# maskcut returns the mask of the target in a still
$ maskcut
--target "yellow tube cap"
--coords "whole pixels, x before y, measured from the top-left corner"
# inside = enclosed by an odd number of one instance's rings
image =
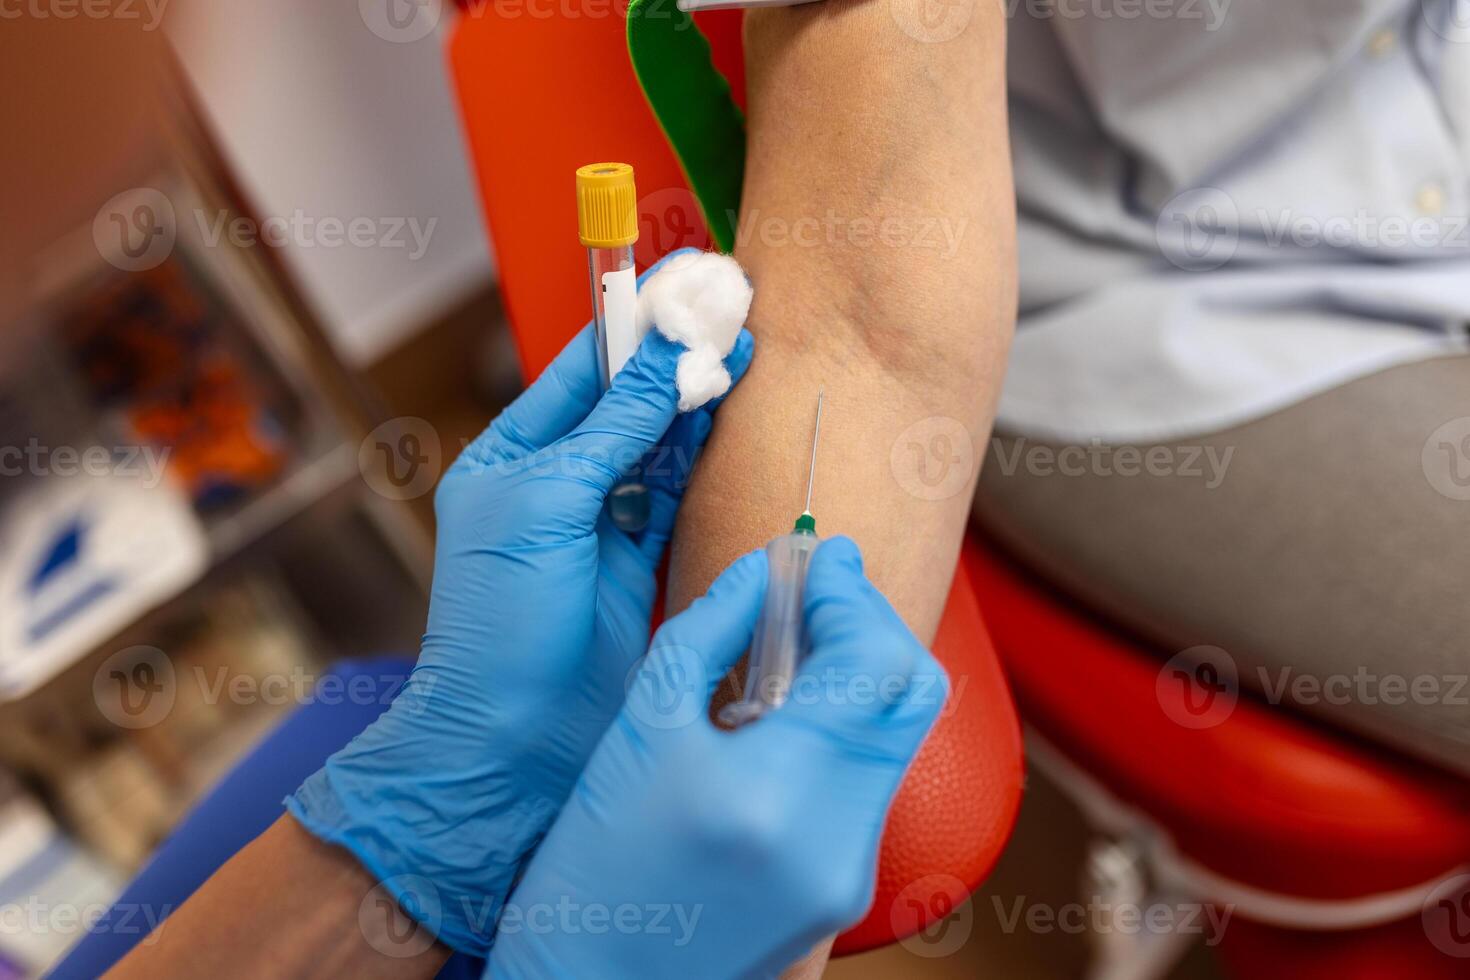
[[[637,202],[633,169],[629,164],[610,162],[583,166],[576,171],[577,200],[580,242],[585,246],[596,248],[616,248],[634,244],[638,240]]]

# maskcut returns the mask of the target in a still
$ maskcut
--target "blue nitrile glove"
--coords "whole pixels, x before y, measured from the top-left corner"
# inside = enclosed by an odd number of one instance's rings
[[[902,777],[940,711],[948,688],[943,670],[864,576],[859,551],[849,539],[837,537],[820,545],[811,562],[804,601],[812,648],[783,706],[735,732],[720,731],[706,717],[710,693],[749,644],[768,576],[764,552],[753,553],[732,564],[705,596],[660,629],[628,698],[505,909],[486,976],[501,980],[596,977],[600,980],[777,976],[823,938],[860,919],[871,902],[881,830]]]
[[[647,647],[656,573],[693,460],[710,430],[714,405],[678,416],[674,369],[682,348],[652,331],[600,401],[594,334],[589,326],[576,337],[537,381],[458,457],[436,490],[437,552],[428,622],[417,667],[390,710],[314,774],[286,803],[291,814],[317,837],[349,849],[405,909],[456,950],[484,955],[493,936],[495,919],[525,859],[551,824],[601,736],[624,700],[629,671]],[[631,537],[613,526],[603,507],[611,487],[640,463],[651,495],[651,522]],[[726,365],[737,380],[751,361],[752,339],[744,330]]]

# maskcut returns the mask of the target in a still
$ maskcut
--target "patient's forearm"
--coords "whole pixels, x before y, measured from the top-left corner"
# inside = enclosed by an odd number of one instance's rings
[[[394,900],[349,853],[320,841],[284,815],[221,868],[171,916],[107,973],[108,980],[206,977],[215,980],[231,978],[333,976],[406,980],[436,976],[450,952],[396,906]]]
[[[1014,217],[1004,107],[1004,28],[1000,5],[976,1],[960,36],[934,44],[916,40],[898,26],[904,0],[827,0],[806,6],[749,11],[745,19],[750,129],[745,186],[736,253],[757,287],[749,325],[757,340],[756,362],[718,415],[717,425],[681,510],[670,583],[671,612],[688,604],[732,558],[786,531],[801,506],[808,437],[819,384],[827,390],[814,505],[820,534],[848,533],[861,544],[871,575],[922,639],[931,640],[944,605],[1014,321]],[[967,430],[972,446],[955,447],[948,464],[968,467],[968,480],[948,497],[931,485],[946,463],[925,453],[945,447],[929,437],[958,431]],[[894,446],[906,430],[925,419],[915,446]]]
[[[944,606],[1003,370],[1015,313],[1014,209],[1004,102],[1004,22],[1001,5],[979,0],[947,9],[970,18],[956,37],[928,42],[912,37],[937,23],[932,38],[945,37],[956,23],[925,21],[929,0],[825,0],[805,6],[747,11],[745,20],[749,135],[744,192],[735,252],[757,287],[749,325],[758,342],[752,369],[724,405],[679,516],[670,573],[669,612],[684,608],[732,559],[786,531],[801,506],[808,438],[818,386],[827,391],[814,504],[820,534],[849,534],[861,544],[871,577],[923,641],[931,641]],[[786,976],[811,978],[823,971],[825,944]]]

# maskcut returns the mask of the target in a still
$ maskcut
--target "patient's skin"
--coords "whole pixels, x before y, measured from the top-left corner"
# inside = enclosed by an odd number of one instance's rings
[[[319,841],[285,814],[217,872],[197,892],[107,974],[109,980],[154,980],[161,977],[352,977],[370,980],[427,980],[437,974],[451,952],[405,914],[349,852]]]
[[[862,546],[870,575],[923,641],[932,641],[946,598],[990,426],[1015,317],[1014,203],[1005,112],[1004,21],[1001,5],[985,0],[941,7],[930,0],[825,0],[804,6],[747,11],[745,20],[750,134],[737,255],[757,288],[748,326],[757,338],[755,364],[722,408],[680,513],[671,566],[669,613],[683,609],[735,557],[787,531],[802,505],[809,435],[818,385],[826,398],[813,508],[821,535],[848,534]],[[928,452],[945,448],[932,437],[965,430],[972,444],[941,455],[971,472],[946,497],[927,500],[942,463]],[[827,956],[822,948],[799,975],[819,974]],[[931,15],[969,17],[956,37],[952,21]]]

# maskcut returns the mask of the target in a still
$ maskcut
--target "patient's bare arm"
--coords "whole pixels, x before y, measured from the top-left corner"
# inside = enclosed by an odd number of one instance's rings
[[[745,44],[749,95],[747,167],[736,254],[757,287],[749,324],[758,344],[752,369],[724,406],[680,513],[670,576],[670,612],[683,608],[735,557],[787,531],[802,502],[810,426],[819,384],[826,398],[814,504],[820,534],[850,534],[864,550],[870,575],[922,640],[931,641],[943,609],[1001,379],[1015,315],[1014,207],[1004,102],[1004,23],[1001,4],[972,0],[964,30],[947,40],[923,41],[927,0],[826,0],[805,6],[747,11]],[[954,446],[949,465],[969,466],[968,480],[931,486],[945,464],[928,454],[954,432],[968,432],[970,447]],[[930,38],[952,34],[954,20],[928,30]]]
[[[219,869],[207,882],[105,975],[110,980],[151,980],[204,977],[214,980],[231,978],[337,976],[381,980],[411,980],[436,976],[451,952],[398,907],[391,895],[348,852],[318,839],[284,815]]]
[[[931,0],[828,0],[805,6],[748,11],[746,19],[750,143],[736,254],[756,285],[749,325],[757,340],[755,364],[725,405],[680,515],[671,579],[672,610],[684,607],[734,557],[788,530],[801,505],[809,434],[818,385],[825,385],[826,403],[814,506],[821,534],[848,533],[861,544],[872,576],[922,639],[932,639],[945,599],[970,502],[969,483],[945,498],[919,479],[939,475],[937,459],[924,471],[919,450],[899,445],[897,474],[891,458],[902,433],[924,419],[920,437],[965,428],[974,445],[956,450],[979,465],[1015,317],[1014,219],[1004,100],[1004,25],[999,4],[975,0],[965,30],[948,40],[927,43],[906,33]]]

